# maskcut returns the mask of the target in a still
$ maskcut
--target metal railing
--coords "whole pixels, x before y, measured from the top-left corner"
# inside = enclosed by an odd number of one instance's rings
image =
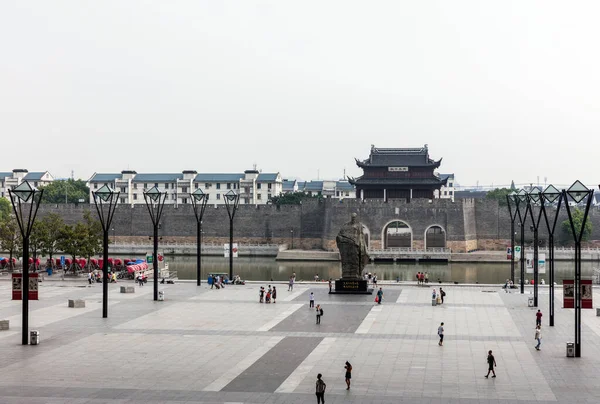
[[[556,252],[565,252],[574,253],[575,249],[572,247],[556,247],[555,245],[554,250]],[[600,253],[600,248],[598,247],[591,248],[587,247],[589,248],[582,248],[581,251],[584,252],[593,252]],[[548,247],[540,247],[539,246],[538,251],[548,251]],[[524,247],[525,251],[534,251],[533,247],[532,247],[526,246],[528,247]]]
[[[395,248],[379,249],[369,249],[368,252],[370,254],[383,254],[396,253],[419,254],[447,254],[451,253],[451,249],[447,248],[431,248],[421,249],[409,248],[393,247]]]

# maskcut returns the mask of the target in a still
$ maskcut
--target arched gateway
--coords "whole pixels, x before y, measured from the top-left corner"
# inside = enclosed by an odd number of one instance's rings
[[[384,228],[383,232],[384,248],[412,248],[412,236],[413,236],[411,227],[406,223],[400,220],[395,220],[388,223]]]
[[[437,225],[431,225],[426,229],[424,238],[425,240],[424,245],[425,249],[430,248],[446,248],[446,232],[441,226]]]

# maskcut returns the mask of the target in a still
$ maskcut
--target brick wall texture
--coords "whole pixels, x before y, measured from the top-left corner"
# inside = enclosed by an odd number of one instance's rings
[[[290,244],[293,230],[294,248],[325,250],[336,250],[335,238],[341,226],[349,221],[352,213],[357,213],[359,221],[364,224],[371,248],[385,248],[385,227],[397,220],[407,223],[412,233],[412,248],[424,248],[427,242],[426,233],[432,226],[440,226],[446,234],[446,246],[456,252],[463,252],[475,250],[502,250],[510,245],[511,222],[508,210],[494,201],[465,199],[454,202],[447,200],[414,200],[409,203],[402,201],[364,201],[347,199],[342,201],[334,200],[312,200],[299,205],[286,205],[278,207],[271,205],[239,205],[234,220],[234,242],[264,244]],[[152,234],[152,225],[146,205],[118,205],[112,225],[111,238],[116,236],[119,242],[146,243]],[[164,209],[159,232],[164,241],[170,242],[195,243],[197,225],[191,204],[175,207],[167,204]],[[224,243],[229,241],[229,218],[225,206],[208,205],[203,220],[203,241],[207,243]],[[66,222],[72,224],[82,219],[84,211],[89,210],[96,214],[94,205],[55,205],[49,204],[40,206],[39,217],[52,213],[60,214]],[[600,210],[592,208],[589,217],[594,228],[589,246],[600,246]],[[561,223],[568,218],[563,206],[560,213],[555,237],[558,242],[562,238]],[[543,217],[539,223],[539,238],[542,245],[546,242],[548,233]],[[532,241],[531,218],[528,218],[525,227],[525,241],[528,246]],[[517,217],[515,228],[519,241],[520,229]],[[554,216],[554,211],[550,209],[549,216]]]

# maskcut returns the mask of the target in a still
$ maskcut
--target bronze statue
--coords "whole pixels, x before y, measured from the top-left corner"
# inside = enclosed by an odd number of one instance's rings
[[[369,261],[369,257],[367,253],[365,240],[363,232],[363,225],[357,221],[357,213],[352,213],[351,221],[342,226],[336,238],[336,243],[339,250],[342,266],[342,279],[362,279],[362,272],[365,266]]]

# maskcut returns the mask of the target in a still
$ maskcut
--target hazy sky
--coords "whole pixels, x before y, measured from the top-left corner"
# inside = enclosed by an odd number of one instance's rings
[[[454,172],[460,185],[500,185],[532,182],[570,184],[577,178],[589,185],[599,184],[600,54],[598,50],[600,3],[596,1],[348,1],[222,1],[98,1],[47,1],[5,0],[0,3],[0,113],[1,149],[0,172],[24,167],[32,171],[48,170],[56,177],[88,178],[94,172],[117,172],[128,168],[143,172],[179,172],[187,168],[205,172],[239,172],[254,165],[266,172],[280,171],[284,177],[314,179],[361,175],[353,157],[368,158],[371,143],[379,147],[418,147],[428,143],[432,159],[444,158],[440,172]]]

